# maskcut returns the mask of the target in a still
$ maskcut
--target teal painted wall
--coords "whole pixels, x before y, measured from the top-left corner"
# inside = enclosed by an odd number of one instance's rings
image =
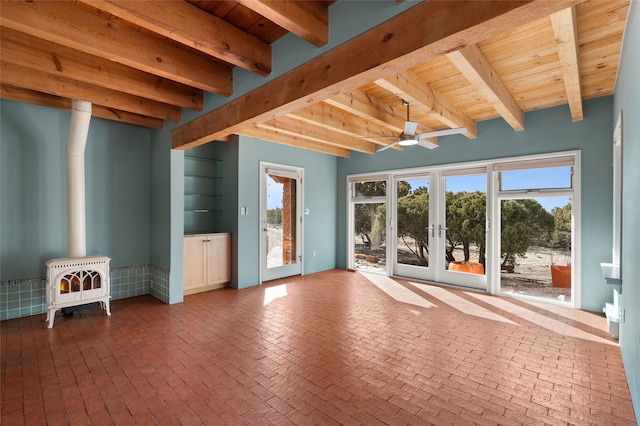
[[[183,300],[183,262],[184,220],[184,152],[180,151],[170,150],[170,207],[171,211],[170,236],[171,241],[170,252],[170,280],[169,303],[181,303]]]
[[[620,326],[620,334],[619,341],[628,382],[638,423],[640,423],[640,262],[640,218],[640,136],[640,4],[636,1],[631,3],[623,43],[623,50],[614,98],[613,116],[616,121],[620,110],[623,115],[623,175],[622,216],[622,249],[621,253],[622,295],[621,303],[625,320]]]
[[[171,227],[171,179],[170,170],[171,164],[169,136],[165,130],[151,130],[151,180],[152,184],[150,197],[151,209],[150,226],[151,230],[150,243],[150,253],[151,263],[169,271],[171,260],[170,256],[171,234],[165,231]]]
[[[238,245],[238,190],[239,162],[238,137],[234,136],[231,142],[214,142],[215,152],[216,157],[222,161],[217,165],[218,169],[218,175],[223,178],[218,186],[219,194],[221,195],[220,204],[222,212],[216,216],[216,231],[231,233],[231,249],[232,255],[231,260],[232,278],[231,287],[238,288],[238,270],[239,266]]]
[[[0,176],[0,196],[2,208],[0,219],[0,246],[2,261],[0,272],[0,281],[41,277],[45,276],[45,262],[51,258],[67,257],[66,178],[66,147],[70,118],[70,112],[1,99],[0,128],[0,146],[2,162]],[[112,258],[111,268],[150,263],[150,131],[141,127],[91,118],[85,157],[87,248],[87,255],[105,255]]]
[[[322,154],[240,136],[239,140],[238,185],[238,201],[236,212],[238,219],[237,244],[240,267],[236,270],[234,284],[238,289],[259,284],[259,238],[260,232],[259,209],[260,179],[260,161],[276,163],[304,168],[304,208],[310,209],[310,214],[304,216],[304,242],[303,265],[305,275],[335,267],[336,227],[335,223],[336,201],[336,158],[330,155]],[[248,215],[239,215],[240,206],[248,207]],[[314,249],[317,253],[316,257],[311,256]]]
[[[428,150],[417,147],[409,147],[400,152],[396,150],[388,150],[372,155],[354,153],[350,159],[338,159],[338,227],[337,266],[346,268],[346,176],[350,174],[507,157],[581,149],[582,171],[582,305],[584,309],[601,312],[604,305],[611,297],[611,291],[601,278],[600,263],[610,258],[612,234],[611,201],[612,175],[612,155],[611,146],[613,123],[611,116],[613,97],[604,97],[584,102],[584,120],[572,123],[568,107],[563,106],[525,113],[525,131],[514,132],[501,118],[477,123],[477,139],[468,139],[463,136],[451,136],[440,138],[438,149]]]

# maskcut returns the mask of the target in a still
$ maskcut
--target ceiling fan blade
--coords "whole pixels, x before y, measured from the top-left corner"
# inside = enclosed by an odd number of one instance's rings
[[[438,147],[439,146],[435,143],[425,140],[418,140],[418,145],[428,149],[434,149]]]
[[[434,131],[430,132],[422,133],[418,135],[419,139],[433,137],[443,136],[463,133],[467,131],[467,127],[462,127],[458,128],[453,128]]]
[[[380,152],[388,149],[391,148],[397,144],[398,144],[398,141],[397,141],[388,145],[380,147],[377,147],[375,152]]]
[[[405,135],[414,136],[416,133],[417,128],[418,124],[417,122],[407,120],[405,122],[403,134]]]

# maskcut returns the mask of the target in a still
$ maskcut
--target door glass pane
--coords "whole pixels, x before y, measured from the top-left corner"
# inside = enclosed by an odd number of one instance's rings
[[[410,178],[396,181],[397,199],[397,239],[396,243],[397,263],[401,264],[423,266],[429,266],[429,180],[427,176],[420,178]]]
[[[267,268],[271,268],[296,263],[296,220],[297,214],[296,209],[297,205],[296,200],[296,179],[275,175],[267,174],[266,184],[267,204],[267,218],[266,222],[267,236]]]
[[[450,176],[445,178],[445,198],[446,206],[445,211],[446,219],[445,266],[450,271],[461,273],[485,274],[486,254],[486,174],[478,174],[476,175]],[[442,232],[438,228],[435,232]]]
[[[383,272],[386,270],[386,203],[354,203],[354,227],[353,231],[354,251],[354,268],[362,270],[375,270]]]
[[[500,289],[502,293],[518,294],[558,300],[566,302],[571,302],[571,242],[572,238],[571,211],[571,200],[567,197],[560,198],[534,198],[510,200],[501,200],[501,257],[500,262],[501,268]]]

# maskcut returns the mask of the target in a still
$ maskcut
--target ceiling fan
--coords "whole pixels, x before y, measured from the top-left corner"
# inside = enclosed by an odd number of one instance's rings
[[[430,149],[438,148],[437,144],[424,139],[441,136],[457,134],[463,133],[467,131],[467,127],[452,128],[416,134],[418,123],[410,120],[410,103],[403,100],[402,105],[407,109],[407,118],[404,125],[404,130],[399,136],[373,137],[364,137],[367,139],[396,139],[396,141],[388,145],[377,148],[376,152],[383,151],[397,145],[406,146],[417,145]]]

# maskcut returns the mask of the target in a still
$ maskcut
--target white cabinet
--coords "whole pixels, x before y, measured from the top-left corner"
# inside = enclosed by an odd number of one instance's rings
[[[184,268],[183,272],[184,294],[186,295],[221,288],[231,281],[231,235],[227,233],[215,233],[211,234],[201,234],[184,237]]]

